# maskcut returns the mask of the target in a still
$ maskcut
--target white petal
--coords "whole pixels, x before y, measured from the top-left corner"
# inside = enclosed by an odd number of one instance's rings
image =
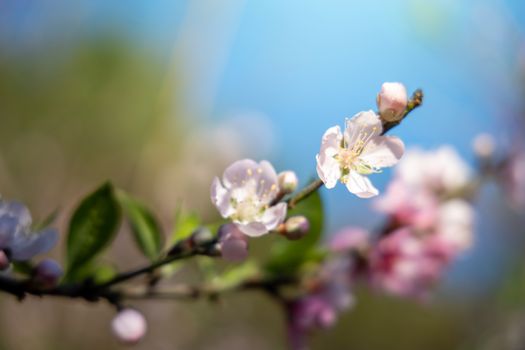
[[[404,144],[401,139],[391,136],[378,136],[369,142],[363,151],[360,157],[365,163],[375,168],[389,167],[395,165],[401,158],[404,152]]]
[[[235,224],[236,224],[240,231],[242,231],[245,235],[253,237],[258,237],[268,233],[268,230],[264,224],[260,222],[253,222],[246,224],[244,224],[236,222]]]
[[[268,231],[274,230],[277,226],[283,222],[286,216],[287,210],[287,203],[279,203],[267,209],[262,216],[261,221],[265,226]]]
[[[354,171],[350,171],[350,173],[348,176],[348,181],[346,184],[347,189],[352,193],[361,198],[369,198],[378,195],[379,191],[375,188],[367,177],[363,176],[358,173]]]
[[[370,111],[361,112],[355,115],[351,118],[346,120],[346,124],[344,136],[346,144],[351,148],[354,143],[361,137],[365,135],[368,137],[372,137],[379,136],[382,132],[382,125],[381,121],[379,117],[374,111],[370,110]]]
[[[223,178],[222,178],[224,186],[227,190],[233,187],[241,187],[250,179],[252,171],[258,168],[258,163],[250,159],[243,159],[235,162],[228,167],[226,169],[223,174]]]
[[[339,163],[335,159],[331,158],[326,158],[324,162],[321,162],[321,158],[318,154],[316,158],[317,164],[316,170],[319,177],[325,184],[326,188],[330,189],[334,187],[339,179],[340,179],[342,175]]]
[[[211,199],[212,203],[216,206],[220,213],[222,217],[226,218],[230,216],[234,211],[231,205],[230,200],[230,194],[221,184],[218,178],[216,176],[212,182],[211,188],[210,193],[211,191]]]
[[[7,248],[11,243],[16,232],[18,228],[18,219],[8,215],[3,215],[5,216],[0,216],[0,249]]]
[[[317,171],[318,175],[327,188],[333,188],[341,176],[340,164],[333,158],[339,153],[341,142],[343,137],[339,126],[335,126],[328,129],[323,136],[321,144],[321,148],[319,153],[316,157],[317,165]]]
[[[278,184],[278,176],[273,166],[268,161],[262,160],[256,169],[253,169],[253,175],[252,175],[256,182],[256,189],[257,193],[260,197],[262,203],[269,203],[275,198],[279,191]]]
[[[20,235],[14,239],[15,241],[11,247],[12,259],[16,261],[23,261],[31,259],[35,255],[47,252],[55,245],[58,239],[58,232],[54,229],[47,229],[37,233],[26,235]]]

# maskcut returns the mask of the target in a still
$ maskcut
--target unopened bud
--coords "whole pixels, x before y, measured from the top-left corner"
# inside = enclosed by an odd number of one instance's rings
[[[61,266],[55,260],[49,259],[45,259],[38,263],[34,270],[33,277],[33,281],[40,286],[46,288],[51,288],[57,285],[59,281],[63,274],[63,270]]]
[[[492,156],[494,152],[495,147],[495,143],[494,138],[489,134],[483,133],[476,136],[473,141],[472,147],[476,155],[481,158],[488,158]]]
[[[218,246],[220,250],[222,256],[225,260],[233,262],[241,262],[245,260],[248,256],[248,240],[246,236],[239,230],[235,224],[231,223],[220,226],[218,237],[219,241]]]
[[[284,171],[278,174],[278,183],[280,191],[284,194],[288,194],[294,192],[296,189],[298,185],[298,179],[294,171]]]
[[[387,82],[382,85],[381,90],[377,97],[377,104],[381,118],[389,122],[399,121],[408,104],[408,98],[406,89],[402,83],[391,83]]]
[[[147,330],[147,324],[145,318],[139,311],[132,309],[124,309],[117,314],[113,319],[111,323],[111,327],[114,334],[118,340],[126,344],[135,344],[143,338]]]
[[[283,229],[281,233],[290,240],[297,240],[303,237],[309,232],[310,226],[308,219],[304,216],[293,216],[288,218],[284,224]]]
[[[0,250],[0,271],[6,270],[10,265],[10,261],[8,257],[4,251],[2,250]]]

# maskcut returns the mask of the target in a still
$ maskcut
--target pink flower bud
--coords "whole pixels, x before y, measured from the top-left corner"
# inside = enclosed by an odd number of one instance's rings
[[[398,121],[402,115],[407,106],[408,102],[407,92],[403,84],[399,83],[391,83],[386,82],[382,86],[381,90],[377,97],[377,104],[379,109],[379,113],[384,120],[391,122]]]
[[[295,191],[298,185],[298,179],[294,171],[285,171],[281,172],[278,176],[278,183],[280,191],[284,194],[288,194],[291,193]]]
[[[147,330],[147,324],[145,318],[139,311],[132,309],[124,309],[115,316],[111,323],[112,331],[118,340],[126,344],[135,344],[143,338]]]
[[[6,270],[9,267],[10,263],[9,259],[3,250],[0,250],[0,271]]]
[[[246,236],[239,230],[235,224],[230,223],[221,226],[218,233],[219,239],[219,247],[223,258],[228,261],[235,262],[241,262],[245,260],[248,256],[248,240]]]
[[[293,216],[288,218],[284,224],[284,229],[282,233],[284,236],[290,240],[297,240],[303,237],[309,232],[310,226],[308,219],[304,216]]]
[[[63,274],[63,270],[61,266],[54,260],[50,259],[45,259],[38,263],[34,270],[33,281],[42,287],[46,288],[50,288],[55,287]]]

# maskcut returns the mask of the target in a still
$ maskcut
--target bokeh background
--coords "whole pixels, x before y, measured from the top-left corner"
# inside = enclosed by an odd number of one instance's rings
[[[383,81],[402,81],[410,91],[423,87],[426,101],[396,132],[409,147],[433,148],[446,143],[454,146],[462,156],[472,162],[471,140],[480,132],[490,132],[503,148],[523,136],[525,76],[525,2],[520,0],[264,1],[245,0],[115,1],[69,1],[0,0],[0,192],[3,197],[25,201],[39,220],[59,208],[58,225],[64,235],[68,216],[80,197],[108,178],[150,204],[167,229],[180,202],[209,220],[217,217],[208,196],[210,180],[236,158],[268,159],[279,169],[296,170],[304,184],[315,175],[315,158],[323,131],[359,111],[375,108],[375,97]],[[496,186],[487,185],[479,196],[475,247],[454,265],[431,304],[424,305],[356,290],[358,305],[333,328],[312,338],[313,349],[525,349],[525,234],[523,212],[510,209]],[[226,297],[221,303],[137,302],[149,320],[150,332],[138,349],[284,349],[284,319],[278,307],[262,295],[254,293]],[[0,298],[0,349],[117,349],[121,347],[110,335],[109,324],[114,312],[108,305],[33,299],[20,303],[3,294]],[[342,188],[321,192],[327,208],[326,236],[347,224],[376,227],[382,218],[371,210],[371,203],[350,195]],[[106,259],[124,268],[145,263],[123,231]],[[380,189],[384,189],[392,173],[387,171],[374,177]],[[63,250],[60,246],[50,255],[61,260]]]

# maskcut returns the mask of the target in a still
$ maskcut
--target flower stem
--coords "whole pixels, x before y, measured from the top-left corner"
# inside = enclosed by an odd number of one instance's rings
[[[316,191],[323,185],[323,181],[319,179],[318,179],[316,180],[315,180],[305,187],[294,196],[287,200],[288,206],[291,209],[295,207],[299,202],[307,198],[308,197]]]

